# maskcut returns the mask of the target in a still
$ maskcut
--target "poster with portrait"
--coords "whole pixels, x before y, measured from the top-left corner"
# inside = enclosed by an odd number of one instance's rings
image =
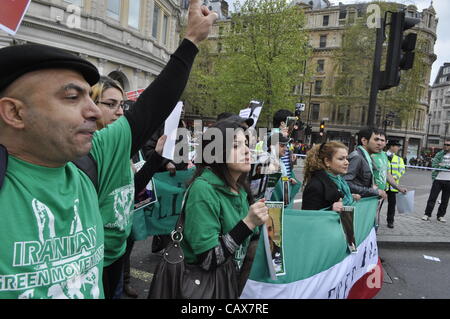
[[[135,199],[134,210],[137,210],[145,207],[158,201],[156,192],[155,183],[153,179],[153,177],[146,186],[140,193],[136,194]],[[142,154],[139,154],[141,160],[138,162],[133,164],[136,172],[137,172],[144,166],[145,162],[142,158]]]
[[[258,200],[264,197],[268,182],[268,175],[266,174],[262,174],[262,170],[263,164],[261,163],[256,163],[251,165],[250,184],[250,188],[253,196],[255,200]]]
[[[263,232],[266,256],[270,275],[273,280],[276,280],[277,275],[278,276],[286,275],[283,248],[283,226],[284,202],[271,202],[269,201],[265,203],[269,210],[269,218],[263,227]]]

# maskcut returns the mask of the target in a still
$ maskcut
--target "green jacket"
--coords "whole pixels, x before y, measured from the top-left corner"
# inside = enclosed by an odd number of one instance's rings
[[[186,201],[185,214],[186,214],[183,234],[184,238],[181,245],[185,254],[186,263],[193,264],[199,263],[196,256],[211,249],[219,244],[219,236],[228,233],[237,225],[239,221],[246,217],[249,209],[249,204],[247,198],[247,194],[242,188],[238,194],[233,193],[225,184],[222,180],[209,169],[205,169],[201,176],[197,177],[192,184]],[[234,257],[238,266],[241,266],[249,243],[250,237],[248,237],[237,251]]]
[[[439,166],[439,165],[442,161],[446,153],[444,150],[442,150],[436,154],[432,161],[432,166],[433,168],[450,169],[450,167],[448,166]],[[435,170],[435,171],[432,172],[432,180],[435,180],[440,171]]]

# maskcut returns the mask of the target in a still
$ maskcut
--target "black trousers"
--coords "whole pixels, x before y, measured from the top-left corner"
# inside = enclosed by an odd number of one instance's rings
[[[394,223],[394,219],[396,207],[396,194],[399,192],[387,191],[386,190],[388,203],[387,214],[387,223]]]
[[[425,215],[431,217],[436,201],[440,192],[442,191],[441,202],[438,209],[437,217],[441,217],[445,216],[449,200],[450,194],[450,181],[434,180],[432,186],[425,211]]]
[[[104,267],[103,272],[103,283],[104,289],[105,299],[113,299],[115,292],[120,281],[121,280],[123,271],[124,255],[110,265],[106,267]]]
[[[131,253],[135,242],[131,235],[129,236],[127,240],[127,246],[126,251],[124,255],[123,271],[124,275],[124,285],[126,284],[130,284],[131,277],[130,268],[130,263]]]

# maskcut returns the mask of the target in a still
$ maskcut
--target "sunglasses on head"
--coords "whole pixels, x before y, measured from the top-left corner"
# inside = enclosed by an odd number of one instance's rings
[[[450,144],[444,144],[444,146],[450,146]]]

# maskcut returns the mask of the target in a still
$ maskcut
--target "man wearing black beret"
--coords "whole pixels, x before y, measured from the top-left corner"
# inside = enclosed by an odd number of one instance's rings
[[[37,45],[29,45],[8,47],[0,50],[0,279],[0,298],[103,298],[102,271],[105,238],[103,228],[116,225],[103,225],[98,203],[113,200],[118,215],[132,211],[134,186],[130,166],[130,158],[165,120],[174,108],[186,84],[193,61],[198,51],[196,45],[206,37],[217,15],[200,6],[200,0],[191,0],[186,37],[156,80],[142,93],[132,110],[103,130],[96,132],[96,121],[100,116],[100,111],[90,98],[89,93],[92,85],[96,83],[99,77],[98,71],[91,63],[58,49]],[[70,162],[89,153],[98,165],[98,186],[97,191],[89,177]],[[122,175],[116,173],[126,171],[130,173]]]

